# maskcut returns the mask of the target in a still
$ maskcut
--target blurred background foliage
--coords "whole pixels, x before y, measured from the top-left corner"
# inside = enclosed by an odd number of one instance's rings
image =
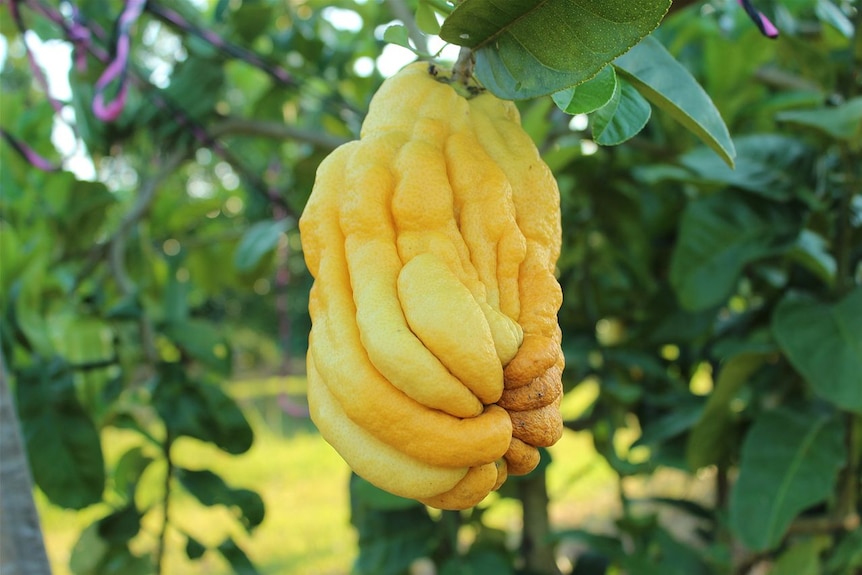
[[[132,28],[117,27],[118,18],[136,2],[5,0],[0,8],[3,57],[0,75],[0,297],[2,361],[14,394],[53,571],[79,575],[173,573],[494,573],[641,574],[750,573],[851,575],[862,569],[862,530],[859,526],[862,431],[862,47],[858,1],[792,0],[757,3],[782,32],[777,40],[764,39],[735,1],[677,2],[653,36],[703,85],[728,126],[736,151],[735,171],[663,110],[654,109],[644,129],[620,147],[597,146],[594,115],[567,115],[548,97],[521,101],[522,120],[560,181],[565,246],[558,267],[565,300],[560,315],[566,359],[566,434],[531,475],[513,480],[473,511],[440,513],[386,494],[353,476],[315,433],[303,405],[309,279],[296,226],[320,160],[339,143],[356,137],[370,98],[383,79],[414,55],[383,40],[388,25],[403,23],[415,49],[434,52],[444,43],[414,26],[450,6],[432,1],[285,2],[280,0],[146,2]],[[100,89],[99,83],[122,36],[131,43],[123,71]],[[99,117],[91,105],[98,94],[124,104],[116,118]]]

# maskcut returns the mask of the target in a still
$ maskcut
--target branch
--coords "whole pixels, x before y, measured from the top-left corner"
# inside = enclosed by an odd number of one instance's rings
[[[86,255],[86,259],[81,269],[76,276],[70,291],[73,292],[77,291],[87,278],[93,273],[100,263],[104,261],[107,256],[110,246],[107,242],[103,243],[97,243],[92,246]]]
[[[332,135],[298,128],[284,124],[233,117],[226,119],[210,128],[209,135],[213,139],[233,134],[265,137],[279,139],[290,139],[312,144],[325,149],[333,149],[347,142],[347,139]]]
[[[527,571],[549,575],[561,575],[555,559],[554,548],[549,541],[550,532],[549,501],[544,470],[540,470],[524,477],[518,483],[518,495],[523,507],[523,524],[521,548],[521,554],[524,560]]]
[[[823,92],[823,88],[814,82],[777,68],[773,67],[762,67],[755,72],[755,79],[760,82],[772,88],[783,90],[794,90],[816,92]]]
[[[747,555],[740,560],[734,567],[733,571],[734,575],[747,575],[757,564],[770,558],[770,552],[755,552]]]
[[[239,59],[262,70],[278,81],[288,86],[297,87],[298,83],[284,68],[267,62],[257,53],[242,46],[229,42],[213,32],[190,21],[178,12],[172,9],[161,5],[153,0],[149,0],[146,4],[145,9],[164,22],[209,44],[231,57]]]
[[[128,68],[129,80],[140,89],[140,93],[147,98],[154,107],[172,116],[174,122],[185,129],[198,141],[199,145],[211,148],[213,152],[229,163],[244,178],[251,184],[252,190],[259,193],[266,188],[253,171],[243,168],[242,163],[208,133],[200,123],[193,119],[184,108],[171,101],[164,90],[157,88],[147,79],[147,75],[130,64]],[[57,10],[45,5],[41,2],[34,2],[35,8],[63,31],[67,39],[75,45],[77,32],[66,22],[66,18]],[[110,65],[112,57],[108,50],[100,46],[95,42],[89,41],[82,44],[81,48],[106,65]],[[75,289],[92,272],[96,265],[103,257],[94,249],[86,267],[76,280]],[[105,41],[108,35],[97,25],[89,23],[95,37]],[[278,78],[286,74],[270,67],[270,72]],[[283,81],[291,83],[290,78],[284,77]],[[209,38],[217,43],[222,42],[213,38]]]
[[[793,521],[788,531],[789,535],[819,535],[843,530],[849,532],[860,526],[860,518],[854,509],[844,514],[836,513],[823,516],[805,517],[801,517]]]
[[[70,364],[70,368],[75,371],[89,371],[109,368],[118,365],[121,360],[115,356],[110,358],[92,361],[73,364]]]
[[[119,224],[118,228],[108,242],[108,266],[121,294],[125,296],[132,296],[136,290],[136,286],[127,273],[125,263],[126,241],[130,232],[148,212],[162,181],[177,169],[188,154],[184,149],[173,152],[162,165],[160,170],[141,184],[135,203]],[[156,348],[154,331],[151,323],[146,316],[142,316],[140,323],[141,340],[145,356],[150,364],[155,364],[158,360],[158,352]]]
[[[166,470],[163,485],[164,490],[162,503],[164,517],[158,537],[158,541],[155,561],[156,575],[162,575],[164,559],[167,543],[167,531],[169,523],[170,497],[172,479],[175,471],[174,464],[171,455],[171,449],[173,440],[169,432],[163,445],[163,454],[166,461]]]
[[[186,157],[186,151],[182,150],[173,154],[156,174],[143,182],[139,189],[138,195],[135,203],[128,213],[124,216],[112,238],[108,242],[109,266],[122,295],[133,295],[135,287],[125,270],[125,243],[130,232],[148,212],[154,199],[159,186],[164,179],[174,172]]]
[[[403,0],[386,0],[390,10],[395,18],[402,21],[407,29],[409,38],[413,41],[414,45],[419,53],[428,54],[428,46],[426,38],[416,24],[414,16],[411,10]]]

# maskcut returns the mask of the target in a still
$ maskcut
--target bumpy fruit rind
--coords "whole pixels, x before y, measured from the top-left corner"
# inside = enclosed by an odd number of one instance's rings
[[[528,473],[539,463],[539,447],[552,445],[563,431],[559,411],[564,363],[556,314],[563,298],[554,272],[561,241],[559,195],[555,180],[521,125],[517,107],[482,91],[454,89],[445,69],[417,62],[387,80],[373,98],[358,141],[340,146],[320,166],[312,193],[299,223],[304,256],[315,281],[308,300],[312,324],[308,353],[309,399],[312,418],[323,436],[358,474],[383,489],[443,509],[462,509],[476,505],[510,476]]]

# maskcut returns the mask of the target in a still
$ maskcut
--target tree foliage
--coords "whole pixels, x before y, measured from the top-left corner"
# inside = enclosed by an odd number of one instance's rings
[[[554,462],[547,451],[539,469],[471,512],[432,514],[423,506],[382,493],[356,477],[351,483],[352,521],[360,539],[356,573],[401,574],[419,557],[431,557],[441,574],[557,572],[553,552],[564,542],[579,542],[571,573],[742,573],[768,565],[773,571],[851,574],[862,568],[859,527],[862,438],[862,51],[859,2],[823,0],[760,3],[765,15],[731,2],[679,3],[610,1],[591,11],[571,2],[517,2],[509,13],[484,0],[309,3],[85,0],[76,2],[4,1],[0,21],[8,52],[1,74],[3,143],[0,147],[0,336],[35,484],[53,503],[75,510],[101,503],[107,511],[80,535],[70,566],[76,574],[161,573],[173,498],[183,491],[203,505],[230,508],[238,528],[252,534],[266,514],[260,495],[177,459],[173,446],[180,437],[212,444],[229,456],[247,452],[255,438],[243,413],[220,385],[232,375],[261,367],[288,368],[306,351],[308,278],[295,223],[309,194],[317,165],[334,146],[356,136],[370,96],[383,79],[379,67],[369,67],[391,42],[427,57],[434,35],[471,50],[476,78],[501,97],[518,99],[525,127],[538,143],[560,183],[565,246],[559,263],[567,392],[592,381],[598,397],[568,428],[591,431],[594,446],[618,476],[622,510],[609,533],[558,528],[550,522],[543,474]],[[668,468],[711,482],[711,498],[636,498],[626,486]],[[69,93],[52,96],[33,53],[46,40],[70,48]],[[218,544],[204,545],[200,533],[182,532],[190,560],[217,553],[240,573],[258,572],[227,528]],[[525,526],[517,549],[483,519],[490,508],[508,498],[522,502]],[[137,439],[117,460],[106,463],[99,435],[108,427],[129,430]],[[158,464],[165,478],[162,496],[143,505],[134,495],[142,474]],[[148,513],[161,518],[161,531],[149,547],[130,546]],[[698,527],[683,538],[660,512],[666,508]],[[466,529],[477,535],[470,546],[459,537]]]

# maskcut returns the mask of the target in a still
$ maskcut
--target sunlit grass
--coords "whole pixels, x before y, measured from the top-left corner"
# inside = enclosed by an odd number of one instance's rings
[[[290,416],[281,409],[276,398],[279,393],[287,393],[302,405],[305,382],[303,378],[271,378],[233,383],[227,389],[240,404],[255,432],[255,441],[249,452],[233,457],[206,443],[184,437],[175,443],[172,455],[176,465],[192,469],[210,469],[222,477],[230,487],[253,489],[263,497],[266,507],[266,519],[250,534],[245,532],[227,508],[203,506],[180,489],[175,489],[169,504],[172,528],[168,530],[164,573],[168,575],[229,575],[233,571],[217,552],[208,552],[200,560],[190,561],[185,555],[186,533],[209,547],[216,546],[230,534],[264,575],[348,575],[357,552],[356,534],[349,524],[348,467],[331,447],[324,442],[308,419]],[[551,503],[549,510],[553,528],[561,529],[578,526],[603,530],[619,512],[618,477],[595,450],[590,433],[566,431],[560,441],[549,450],[552,457],[547,482]],[[69,575],[70,553],[82,529],[110,511],[104,504],[76,512],[59,509],[36,494],[54,575]],[[136,493],[137,507],[151,509],[145,517],[143,529],[131,545],[136,552],[145,553],[155,548],[161,524],[165,462],[157,462],[149,466]],[[513,546],[517,545],[521,527],[520,503],[492,494],[483,505],[490,507],[484,516],[486,524],[506,531]],[[565,397],[562,407],[565,418],[572,419],[583,413],[599,392],[597,382],[585,381]],[[121,453],[143,441],[135,433],[111,428],[103,434],[103,444],[109,470]],[[618,450],[622,453],[638,434],[633,429],[630,437],[623,433]]]
[[[227,575],[233,572],[217,552],[207,552],[201,560],[191,561],[185,556],[186,532],[207,546],[214,546],[231,534],[263,574],[323,575],[348,574],[356,553],[356,537],[349,524],[349,506],[347,489],[349,469],[331,447],[324,442],[307,420],[293,418],[281,412],[274,395],[260,396],[261,391],[295,391],[296,381],[286,386],[268,380],[258,385],[247,382],[231,386],[230,391],[240,402],[255,432],[255,442],[248,452],[239,456],[228,455],[211,445],[193,439],[180,439],[174,446],[173,457],[175,464],[192,469],[209,469],[220,475],[230,487],[254,489],[263,497],[266,507],[266,518],[249,536],[223,506],[207,508],[179,489],[172,495],[169,511],[174,528],[168,530],[164,573],[190,575]],[[109,512],[107,505],[97,505],[80,512],[64,510],[50,504],[40,493],[36,496],[54,575],[70,575],[69,562],[73,546],[84,527]],[[161,505],[165,467],[161,461],[148,467],[136,494],[136,502],[140,508],[153,507],[144,519],[142,531],[132,542],[133,549],[141,551],[154,549],[163,517]],[[134,433],[110,428],[103,433],[103,445],[109,468],[119,455],[140,442]]]

